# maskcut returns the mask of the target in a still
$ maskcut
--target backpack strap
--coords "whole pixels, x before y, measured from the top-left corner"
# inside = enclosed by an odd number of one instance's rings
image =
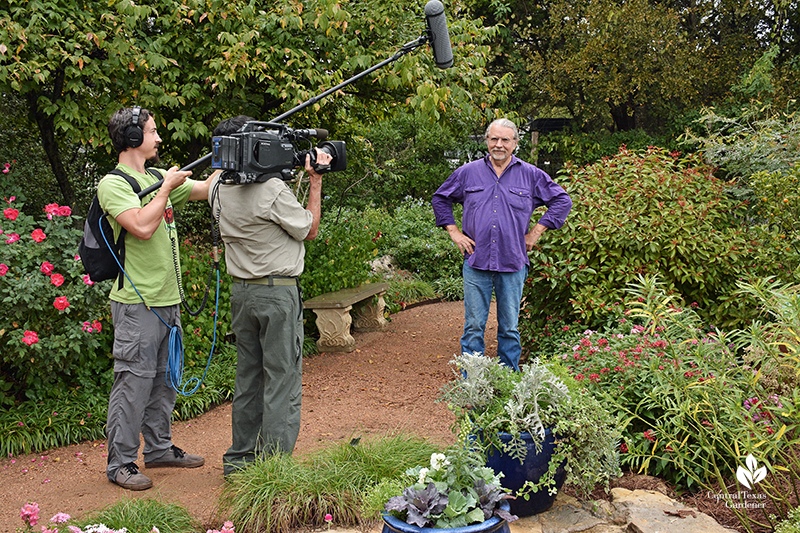
[[[134,192],[138,195],[141,191],[141,187],[136,179],[121,170],[115,168],[108,173],[122,177],[129,183],[129,184]],[[117,240],[116,245],[121,266],[125,264],[125,238],[127,231],[125,228],[120,226],[121,227],[119,237]],[[124,272],[120,271],[118,275],[118,290],[122,290],[124,283]],[[146,168],[147,172],[154,176],[157,180],[162,178],[160,174],[155,168]],[[103,215],[106,216],[107,212]]]

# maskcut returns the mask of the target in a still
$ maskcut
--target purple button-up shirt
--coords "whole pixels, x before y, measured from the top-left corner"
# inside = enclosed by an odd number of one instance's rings
[[[477,269],[501,272],[517,272],[529,263],[525,243],[525,236],[529,230],[532,212],[544,204],[548,209],[538,222],[549,229],[558,229],[563,225],[572,206],[572,200],[563,188],[557,184],[542,170],[513,156],[510,163],[498,179],[488,156],[482,159],[466,164],[457,169],[441,186],[433,196],[432,204],[437,226],[455,225],[452,204],[458,203],[463,205],[462,232],[475,241],[474,253],[466,259],[470,266]]]

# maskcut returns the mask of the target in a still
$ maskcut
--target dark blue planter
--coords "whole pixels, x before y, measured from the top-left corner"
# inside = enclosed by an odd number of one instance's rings
[[[541,452],[537,454],[533,436],[529,433],[522,434],[527,452],[525,459],[521,462],[517,459],[512,458],[498,450],[492,450],[487,458],[487,466],[493,469],[495,473],[504,473],[500,483],[515,494],[529,480],[535,484],[548,470],[551,457],[555,447],[555,438],[551,431],[547,428],[544,441],[541,445]],[[557,495],[551,495],[545,490],[541,490],[535,493],[530,493],[528,501],[521,497],[509,501],[512,514],[522,517],[535,515],[551,508]],[[558,467],[555,478],[556,486],[560,491],[566,477],[566,472],[563,464]],[[506,433],[500,433],[499,437],[505,443],[511,441],[511,435]]]
[[[423,528],[409,524],[387,513],[382,514],[384,525],[381,533],[510,533],[508,522],[497,517],[493,517],[483,522],[459,528],[431,528],[427,527]],[[500,507],[508,510],[509,506],[508,501],[502,501]]]

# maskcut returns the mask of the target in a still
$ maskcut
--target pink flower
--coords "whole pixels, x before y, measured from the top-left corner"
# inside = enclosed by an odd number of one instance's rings
[[[39,340],[37,331],[32,331],[26,330],[22,339],[22,343],[23,342],[29,346],[38,342]]]
[[[91,280],[90,276],[88,274],[84,274],[82,277],[82,279],[85,284],[90,286],[95,284],[95,282]]]
[[[62,296],[56,298],[53,303],[54,307],[60,311],[62,311],[66,309],[70,305],[66,297]]]
[[[5,218],[13,221],[14,219],[15,221],[19,214],[19,211],[16,209],[10,208],[6,208],[5,210],[4,208],[4,214]]]
[[[52,216],[58,212],[59,206],[56,202],[51,204],[47,204],[44,208],[43,210],[47,213],[47,218],[52,220]]]
[[[98,320],[94,320],[92,323],[92,328],[95,330],[93,331],[100,332],[102,329],[102,325]]]
[[[47,261],[46,261],[42,263],[40,268],[41,272],[48,276],[51,275],[54,269],[54,265],[53,265]]]
[[[25,505],[21,508],[20,512],[20,516],[23,521],[27,524],[31,526],[37,525],[38,519],[39,508],[37,503],[33,502]]]
[[[61,206],[56,214],[59,216],[70,216],[71,214],[71,208],[68,206]]]
[[[70,533],[83,533],[81,529],[80,528],[76,526],[70,525],[68,528]]]
[[[0,263],[0,276],[5,276],[9,269],[7,265],[3,263]]]
[[[5,163],[4,166],[3,173],[9,173],[11,165],[10,163]]]
[[[92,326],[91,325],[88,321],[84,321],[82,326],[82,330],[85,332],[87,332],[91,333],[93,330]]]
[[[50,519],[50,522],[57,523],[63,523],[68,521],[72,518],[68,514],[59,512]]]
[[[12,234],[8,234],[8,237],[5,242],[9,244],[17,241],[21,238],[20,237],[19,235],[15,233],[10,233]]]
[[[63,275],[59,274],[52,274],[51,279],[51,283],[54,285],[58,287],[62,285],[64,283],[64,279]]]
[[[46,237],[46,234],[40,229],[35,229],[31,234],[32,239],[38,243],[42,242]]]

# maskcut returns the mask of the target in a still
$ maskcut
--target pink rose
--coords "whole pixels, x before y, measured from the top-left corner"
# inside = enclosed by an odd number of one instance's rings
[[[3,263],[0,263],[0,276],[5,276],[9,269],[7,265]]]
[[[21,238],[20,237],[19,235],[15,233],[10,233],[12,234],[8,234],[8,237],[5,242],[9,244],[17,241]]]
[[[93,326],[94,331],[99,332],[102,330],[102,325],[98,320],[94,320],[92,323],[92,328]]]
[[[10,208],[6,208],[5,210],[4,208],[4,214],[5,218],[13,221],[14,219],[15,221],[18,216],[19,212],[17,209]]]
[[[82,279],[85,284],[90,286],[95,284],[95,282],[91,280],[90,276],[88,274],[84,274],[82,277]]]
[[[26,330],[22,339],[23,342],[29,346],[38,342],[39,340],[37,332],[33,331]]]
[[[54,301],[54,307],[60,311],[62,311],[66,309],[70,305],[66,297],[62,296],[61,297],[57,297]]]
[[[61,206],[56,214],[59,216],[70,216],[71,214],[71,208],[68,206]]]
[[[48,276],[51,275],[54,269],[54,265],[53,265],[47,261],[43,262],[40,268],[41,272]]]
[[[59,205],[56,203],[51,203],[53,204],[48,204],[44,207],[44,211],[47,215],[48,220],[52,219],[53,215],[58,213],[57,212]]]
[[[46,234],[40,229],[35,229],[31,234],[31,238],[38,243],[42,242],[46,237]]]
[[[64,282],[64,278],[63,275],[59,274],[53,274],[51,277],[51,283],[57,287],[61,286]]]

